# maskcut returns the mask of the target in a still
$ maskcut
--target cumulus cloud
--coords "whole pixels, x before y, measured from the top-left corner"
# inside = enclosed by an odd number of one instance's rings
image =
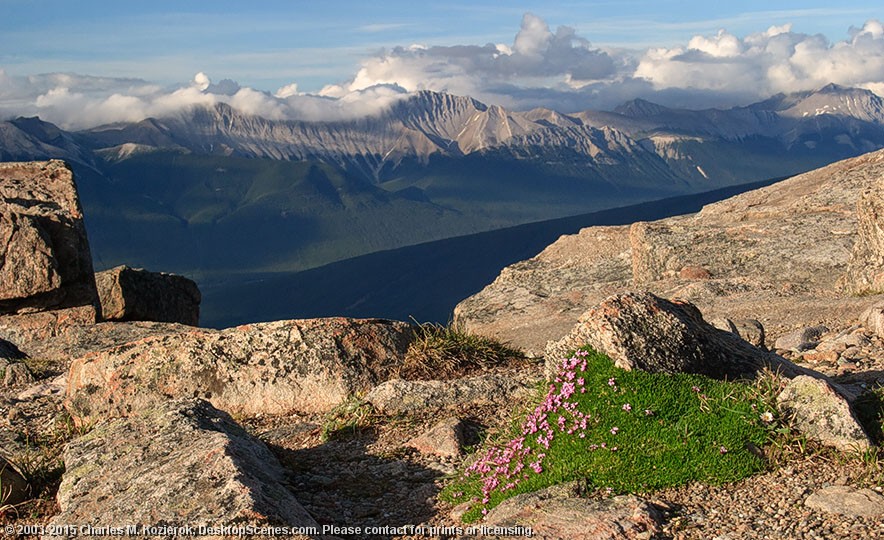
[[[142,80],[86,76],[60,73],[17,77],[0,70],[0,118],[35,115],[69,129],[82,129],[102,124],[171,115],[189,107],[227,103],[243,112],[273,119],[340,120],[379,113],[413,91],[430,90],[471,96],[485,102],[522,110],[542,106],[568,112],[592,108],[609,109],[637,96],[666,105],[693,108],[747,104],[776,94],[816,89],[829,83],[866,88],[884,96],[884,25],[875,19],[849,29],[844,40],[832,42],[823,36],[800,33],[787,24],[741,37],[723,29],[711,34],[695,36],[680,46],[632,50],[599,48],[567,25],[552,29],[541,17],[525,13],[512,42],[439,46],[422,44],[394,47],[363,59],[351,79],[328,85],[316,94],[302,93],[294,81],[279,88],[273,93],[242,86],[229,78],[215,82],[204,72],[178,87],[166,88]]]
[[[740,38],[722,30],[712,36],[696,36],[684,47],[650,49],[641,57],[633,75],[648,81],[657,89],[686,88],[701,90],[715,90],[728,89],[756,97],[774,94],[816,89],[830,83],[880,90],[884,77],[884,29],[879,21],[869,20],[862,28],[849,30],[850,39],[832,43],[823,36],[793,32],[790,25],[770,28],[766,31]]]
[[[482,45],[430,46],[413,45],[409,47],[397,47],[364,61],[354,78],[348,84],[326,89],[338,93],[363,89],[379,84],[396,84],[410,91],[425,90],[443,91],[482,97],[491,86],[517,83],[521,86],[551,87],[579,82],[585,83],[616,77],[615,61],[605,52],[592,47],[589,41],[578,36],[573,28],[561,26],[554,33],[541,18],[529,13],[524,15],[520,29],[511,45],[490,43]]]
[[[830,83],[866,88],[884,95],[884,26],[877,20],[867,21],[862,27],[848,29],[848,39],[832,42],[823,36],[796,32],[790,23],[741,37],[722,29],[710,35],[697,35],[678,47],[639,50],[608,49],[595,47],[571,27],[562,26],[552,30],[542,18],[529,13],[523,16],[521,27],[511,44],[397,47],[362,61],[356,75],[346,83],[328,86],[322,92],[331,97],[380,84],[396,84],[410,91],[427,89],[469,95],[487,102],[522,109],[543,105],[567,112],[591,108],[609,109],[627,100],[640,97],[671,106],[696,107],[724,107],[746,104],[777,94],[817,89]]]

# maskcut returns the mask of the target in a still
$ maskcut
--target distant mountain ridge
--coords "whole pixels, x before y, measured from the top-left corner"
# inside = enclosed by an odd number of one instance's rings
[[[518,159],[540,159],[549,164],[601,166],[640,162],[641,166],[630,166],[637,175],[650,166],[661,181],[707,182],[716,170],[722,185],[789,174],[817,166],[812,155],[824,154],[827,162],[884,147],[884,100],[870,91],[831,84],[816,91],[777,96],[741,108],[696,110],[674,109],[639,99],[625,103],[611,112],[589,111],[567,114],[545,109],[514,112],[467,97],[422,90],[397,102],[380,114],[346,121],[281,121],[240,113],[227,104],[193,107],[163,118],[149,118],[139,122],[108,125],[70,134],[34,119],[21,118],[0,124],[0,158],[61,157],[87,161],[90,151],[112,162],[134,154],[162,149],[203,154],[328,163],[376,182],[397,178],[401,165],[427,165],[431,156],[457,157],[486,153]],[[773,170],[744,177],[747,171],[738,164],[714,164],[714,152],[698,151],[697,146],[729,146],[749,156],[760,150],[744,148],[759,139],[781,154],[794,170]],[[65,144],[57,144],[59,136],[47,140],[47,131],[60,132]]]
[[[884,106],[880,97],[868,91],[829,85],[817,91],[778,96],[740,108],[696,110],[675,109],[636,99],[609,112],[589,111],[567,114],[547,109],[514,112],[467,97],[427,91],[410,94],[377,115],[338,121],[281,121],[245,114],[225,104],[190,108],[168,116],[69,132],[37,118],[19,118],[0,123],[0,161],[66,159],[76,168],[98,268],[128,263],[197,276],[220,269],[255,272],[298,271],[363,254],[456,236],[791,175],[884,147]]]

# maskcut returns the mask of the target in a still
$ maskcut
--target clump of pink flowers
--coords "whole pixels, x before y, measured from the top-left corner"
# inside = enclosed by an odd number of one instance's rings
[[[521,434],[503,447],[491,448],[465,471],[465,475],[478,474],[483,478],[481,503],[487,506],[494,490],[509,491],[532,474],[543,473],[543,462],[550,445],[557,434],[575,435],[580,438],[585,438],[589,416],[579,411],[575,394],[585,392],[585,379],[576,375],[587,369],[586,351],[577,351],[571,358],[564,360],[554,384],[550,384],[545,398],[526,419],[521,428]],[[613,378],[607,383],[613,387],[617,384]]]

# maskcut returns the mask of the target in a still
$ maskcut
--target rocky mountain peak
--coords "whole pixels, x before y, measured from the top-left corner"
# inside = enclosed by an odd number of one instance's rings
[[[619,106],[614,109],[615,113],[631,117],[651,117],[665,114],[671,111],[671,109],[643,99],[634,99]]]
[[[825,115],[848,117],[884,125],[884,101],[876,94],[866,89],[844,87],[834,84],[829,84],[816,91],[802,96],[794,101],[794,103],[780,111],[783,116],[797,118],[815,117]]]

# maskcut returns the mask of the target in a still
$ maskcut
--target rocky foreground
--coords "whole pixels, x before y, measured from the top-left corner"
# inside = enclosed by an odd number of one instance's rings
[[[253,324],[219,331],[197,328],[199,291],[185,278],[125,268],[94,275],[72,173],[62,162],[0,165],[0,436],[2,467],[0,514],[19,536],[48,537],[151,535],[401,538],[518,536],[530,529],[541,538],[884,538],[884,473],[876,461],[881,428],[858,422],[856,405],[884,382],[884,153],[878,151],[709,206],[694,215],[623,227],[593,227],[559,240],[536,257],[508,268],[487,289],[458,306],[456,318],[474,332],[503,338],[532,354],[537,361],[475,371],[445,380],[403,380],[398,373],[416,333],[411,325],[393,321],[334,318]],[[587,344],[609,355],[621,368],[699,373],[719,378],[753,377],[771,367],[784,376],[777,401],[813,449],[778,449],[783,466],[734,484],[717,487],[691,485],[655,493],[609,496],[566,485],[510,499],[472,529],[458,520],[463,511],[436,498],[443,484],[468,458],[464,449],[503,429],[536,398],[536,387],[570,349]]]

